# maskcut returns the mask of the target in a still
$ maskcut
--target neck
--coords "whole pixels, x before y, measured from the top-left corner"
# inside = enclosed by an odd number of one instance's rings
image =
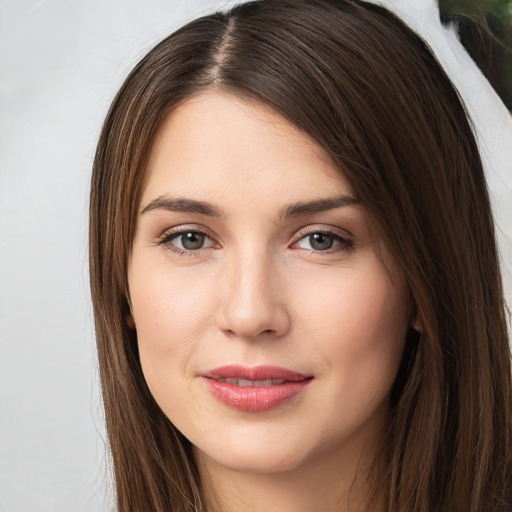
[[[202,452],[196,449],[196,454],[206,506],[207,512],[238,512],[242,510],[251,510],[251,512],[310,512],[315,509],[324,512],[379,512],[384,511],[384,495],[375,490],[376,477],[380,474],[381,464],[375,463],[376,452],[375,448],[366,447],[357,454],[344,454],[347,456],[340,459],[340,452],[335,450],[297,468],[279,472],[257,472],[237,471],[219,464]]]

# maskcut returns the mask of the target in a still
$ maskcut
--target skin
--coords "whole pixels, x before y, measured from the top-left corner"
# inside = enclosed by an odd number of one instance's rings
[[[319,145],[266,105],[209,90],[183,103],[161,125],[152,148],[128,272],[129,287],[143,371],[151,392],[166,415],[194,445],[195,455],[211,510],[292,511],[361,511],[368,494],[368,471],[376,455],[389,414],[389,394],[397,372],[410,319],[410,300],[402,277],[382,245],[378,255],[368,215],[357,202],[349,182]],[[228,364],[281,366],[314,378],[300,395],[267,412],[242,412],[227,407],[210,393],[201,374]],[[286,217],[281,214],[288,205],[344,196],[354,199],[343,206]],[[173,211],[162,205],[162,199],[182,198],[210,203],[220,216],[204,211]],[[176,229],[206,233],[203,246],[183,251],[183,239]],[[309,236],[328,232],[319,247]]]

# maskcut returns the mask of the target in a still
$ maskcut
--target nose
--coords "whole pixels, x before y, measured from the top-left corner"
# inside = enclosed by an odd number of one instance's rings
[[[240,255],[227,263],[223,270],[222,283],[219,283],[220,299],[220,304],[217,316],[217,326],[227,334],[249,340],[265,337],[278,338],[287,333],[290,327],[290,317],[285,298],[285,291],[279,278],[278,265],[272,262],[272,258],[264,253]]]

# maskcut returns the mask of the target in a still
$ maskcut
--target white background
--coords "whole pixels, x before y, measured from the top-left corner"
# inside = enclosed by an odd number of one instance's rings
[[[213,2],[209,0],[87,0],[0,0],[0,512],[71,512],[106,511],[112,508],[111,492],[107,483],[106,459],[87,271],[87,207],[91,165],[98,134],[111,99],[132,67],[157,42],[188,20],[236,2]],[[494,199],[504,259],[512,262],[512,170],[512,124],[506,111],[451,35],[437,24],[434,0],[387,0],[399,10],[409,2],[409,23],[420,28],[441,56],[468,101],[478,129]],[[510,275],[505,280],[511,298]]]

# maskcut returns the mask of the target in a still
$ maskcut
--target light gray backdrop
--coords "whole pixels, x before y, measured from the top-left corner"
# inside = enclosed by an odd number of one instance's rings
[[[186,21],[236,2],[204,0],[87,0],[0,0],[0,512],[82,512],[111,510],[113,504],[106,474],[106,459],[87,272],[87,205],[91,163],[100,127],[111,99],[134,64],[159,40]],[[396,10],[404,10],[407,21],[422,32],[439,54],[467,99],[477,127],[493,193],[503,255],[507,261],[512,261],[512,171],[512,123],[509,115],[451,33],[437,23],[435,0],[382,0]],[[506,283],[510,299],[510,263]]]

